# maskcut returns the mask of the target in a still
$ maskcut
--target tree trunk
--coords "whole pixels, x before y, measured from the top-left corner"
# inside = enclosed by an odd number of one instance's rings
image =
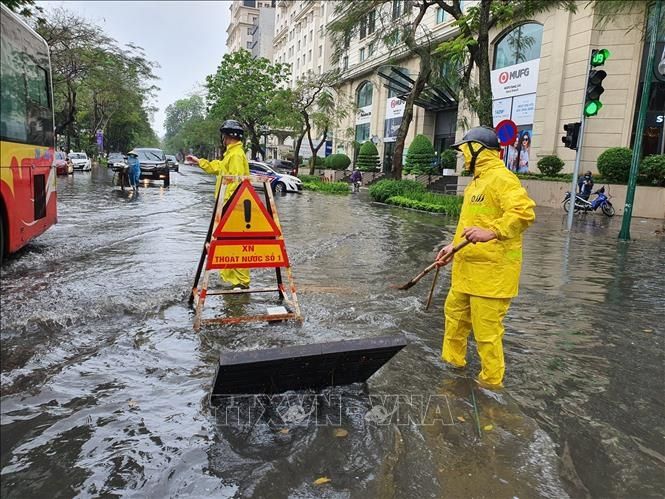
[[[479,99],[477,111],[480,126],[486,126],[493,127],[492,95],[491,86],[491,77],[489,59],[489,35],[488,30],[491,0],[482,0],[480,6],[480,13],[478,39],[477,37],[478,46],[476,62],[479,70]]]
[[[312,156],[310,159],[310,175],[314,175],[314,171],[316,166],[316,159],[318,155],[318,152],[323,144],[325,143],[328,131],[328,127],[326,127],[323,132],[323,138],[315,148],[311,136],[311,127],[308,132],[308,137],[310,148],[312,152]]]
[[[301,145],[305,135],[304,131],[296,140],[294,147],[294,169],[297,175],[300,164],[299,159],[299,154]]]
[[[396,137],[394,155],[392,161],[392,175],[394,179],[400,180],[402,177],[402,158],[405,145],[406,136],[413,118],[413,108],[415,99],[421,94],[432,72],[431,61],[429,54],[421,54],[420,61],[419,74],[407,98],[401,124]]]

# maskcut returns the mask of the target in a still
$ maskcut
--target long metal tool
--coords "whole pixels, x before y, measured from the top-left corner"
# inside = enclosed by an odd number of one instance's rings
[[[437,267],[435,275],[433,279],[430,291],[426,305],[425,310],[427,311],[430,307],[433,296],[434,291],[441,267]]]
[[[438,262],[434,262],[423,270],[422,272],[413,278],[408,282],[402,286],[398,286],[397,289],[402,290],[407,290],[414,286],[418,282],[426,275],[438,266]],[[453,248],[451,254],[454,254],[469,244],[470,244],[470,241],[465,239]]]

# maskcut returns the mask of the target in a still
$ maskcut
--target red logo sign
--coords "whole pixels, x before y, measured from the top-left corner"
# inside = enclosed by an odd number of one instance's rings
[[[507,82],[509,78],[509,74],[507,72],[503,72],[499,74],[499,81],[502,85],[503,84]]]

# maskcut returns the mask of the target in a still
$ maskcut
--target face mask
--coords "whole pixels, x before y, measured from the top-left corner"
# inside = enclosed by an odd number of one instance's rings
[[[464,157],[465,165],[464,165],[466,169],[469,169],[473,158],[472,159],[472,154],[468,143],[464,143],[459,146],[459,149],[462,153]]]

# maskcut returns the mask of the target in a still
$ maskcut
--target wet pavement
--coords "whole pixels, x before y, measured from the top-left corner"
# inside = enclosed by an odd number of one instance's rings
[[[592,214],[577,219],[574,233],[567,239],[563,210],[541,209],[526,238],[521,291],[506,319],[506,388],[499,396],[473,386],[469,379],[480,367],[472,344],[468,374],[450,372],[441,365],[442,301],[450,281],[448,271],[441,272],[434,310],[423,311],[431,277],[405,292],[389,286],[406,282],[428,264],[454,230],[455,219],[370,203],[365,194],[341,197],[307,193],[276,198],[305,322],[239,325],[194,333],[186,301],[212,208],[213,179],[183,165],[167,190],[157,186],[142,188],[138,196],[112,188],[108,171],[99,168],[58,179],[59,223],[6,263],[1,275],[1,457],[2,497],[236,497],[661,497],[665,486],[665,358],[662,339],[665,334],[665,242],[660,221],[634,219],[631,244],[617,242],[620,220]],[[319,396],[290,393],[253,417],[229,423],[228,413],[207,402],[219,350],[260,348],[400,333],[410,344],[365,385],[331,389]],[[259,297],[217,305],[225,308],[263,306]],[[268,282],[270,272],[254,272],[255,282]],[[324,476],[330,483],[313,483]]]

